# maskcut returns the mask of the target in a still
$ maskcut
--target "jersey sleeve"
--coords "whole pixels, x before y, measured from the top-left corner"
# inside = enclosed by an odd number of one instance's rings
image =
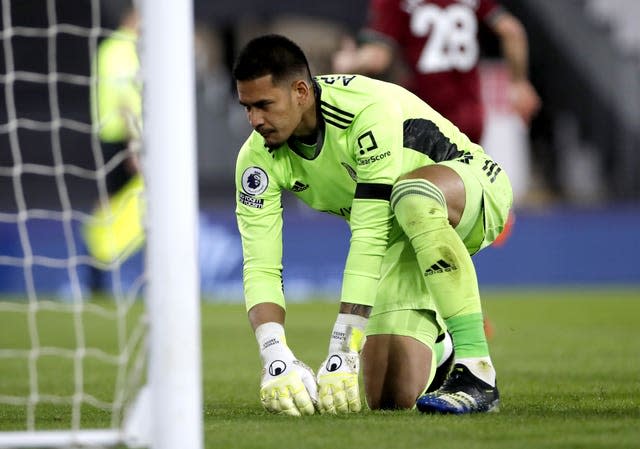
[[[344,272],[341,301],[372,306],[375,300],[382,259],[386,250],[393,217],[389,201],[392,185],[401,173],[402,161],[402,121],[400,109],[396,110],[388,103],[370,105],[360,113],[354,122],[350,137],[356,161],[358,182],[352,205],[350,221],[351,233],[351,241]]]
[[[239,153],[236,165],[236,215],[238,227],[241,236],[243,255],[243,282],[245,302],[247,310],[259,303],[270,302],[285,306],[282,282],[282,217],[281,192],[274,171],[272,158],[260,141],[258,150],[251,150],[251,137]]]

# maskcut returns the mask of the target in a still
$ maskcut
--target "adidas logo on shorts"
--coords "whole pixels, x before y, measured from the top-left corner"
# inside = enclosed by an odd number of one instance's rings
[[[450,264],[445,261],[441,259],[435,263],[425,271],[424,276],[427,276],[431,275],[445,272],[449,272],[458,269],[455,265]]]

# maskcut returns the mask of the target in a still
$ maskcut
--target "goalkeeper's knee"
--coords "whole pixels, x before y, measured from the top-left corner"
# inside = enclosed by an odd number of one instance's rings
[[[448,220],[446,199],[443,193],[436,185],[425,179],[409,179],[399,181],[394,185],[391,196],[391,206],[400,225],[410,239],[414,239],[427,233],[451,227]]]

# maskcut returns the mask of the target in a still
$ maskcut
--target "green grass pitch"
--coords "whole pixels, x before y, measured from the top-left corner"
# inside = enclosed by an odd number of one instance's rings
[[[297,418],[270,415],[263,411],[258,400],[260,365],[257,346],[249,327],[243,305],[203,303],[202,314],[205,448],[374,448],[378,449],[425,448],[536,448],[640,448],[640,291],[632,289],[618,290],[594,289],[589,291],[505,291],[484,293],[484,308],[496,331],[490,343],[502,397],[501,410],[496,414],[465,416],[426,416],[413,411],[366,412],[348,416],[316,416]],[[287,324],[288,341],[295,354],[316,369],[326,355],[329,333],[338,308],[335,303],[319,302],[289,305]],[[41,368],[41,390],[71,392],[70,367],[61,361],[45,360]],[[27,373],[22,363],[4,359],[0,365],[0,395],[19,392],[27,394]],[[22,347],[27,337],[16,316],[0,315],[0,346]],[[99,397],[111,395],[112,373],[100,366],[86,366],[85,387]],[[64,428],[69,426],[70,414],[67,406],[42,406],[38,411],[38,424],[43,428]],[[72,337],[71,322],[64,324],[54,317],[43,318],[39,324],[43,338],[50,338],[64,346]],[[24,407],[0,405],[0,430],[21,430],[25,422]],[[110,346],[114,340],[107,335],[109,325],[87,315],[87,331],[93,344]],[[108,426],[109,415],[91,407],[84,407],[83,426]]]

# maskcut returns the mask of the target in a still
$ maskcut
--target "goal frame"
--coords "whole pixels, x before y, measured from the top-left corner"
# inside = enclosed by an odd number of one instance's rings
[[[142,54],[144,128],[144,160],[147,197],[147,218],[149,225],[146,248],[147,280],[146,305],[149,316],[148,381],[120,429],[33,431],[0,432],[0,448],[80,446],[105,446],[123,444],[133,447],[203,449],[203,434],[199,276],[197,258],[197,192],[194,77],[193,8],[191,1],[141,0],[137,2],[142,18]]]

